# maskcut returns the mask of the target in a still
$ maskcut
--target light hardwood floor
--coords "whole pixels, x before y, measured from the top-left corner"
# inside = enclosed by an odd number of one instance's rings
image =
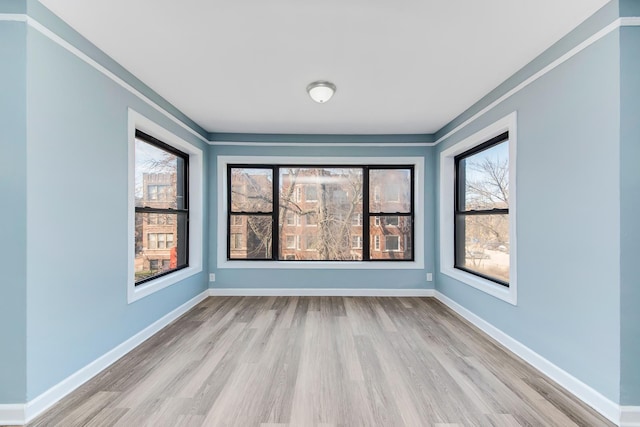
[[[237,426],[245,427],[432,426],[611,426],[609,422],[538,372],[514,356],[434,299],[426,298],[265,297],[211,297],[67,397],[33,422],[29,426]]]

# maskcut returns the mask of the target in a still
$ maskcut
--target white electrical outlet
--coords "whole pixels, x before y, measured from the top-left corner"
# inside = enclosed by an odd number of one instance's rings
[[[426,273],[426,280],[427,282],[431,282],[433,280],[433,276],[432,273]]]
[[[209,281],[211,282],[215,282],[215,275],[214,273],[210,273],[209,276]]]

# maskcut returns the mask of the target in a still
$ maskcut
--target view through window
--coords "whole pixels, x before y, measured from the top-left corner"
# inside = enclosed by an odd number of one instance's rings
[[[183,153],[140,131],[136,131],[135,150],[135,248],[134,271],[136,285],[187,266],[188,261],[187,246],[187,233],[188,213],[187,182],[188,156]]]
[[[455,224],[454,229],[455,239],[455,267],[507,286],[509,282],[509,146],[508,133],[504,133],[455,157],[456,173]]]
[[[414,204],[413,197],[413,166],[286,166],[264,165],[228,165],[228,260],[330,261],[411,261],[413,257],[410,243],[413,235]]]

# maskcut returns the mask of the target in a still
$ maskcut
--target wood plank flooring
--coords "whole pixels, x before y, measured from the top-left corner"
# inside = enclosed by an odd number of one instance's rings
[[[465,426],[612,426],[606,420],[531,367],[512,355],[433,298],[262,297],[211,297],[64,399],[29,425],[34,426],[154,426],[327,427],[376,426],[444,427]]]

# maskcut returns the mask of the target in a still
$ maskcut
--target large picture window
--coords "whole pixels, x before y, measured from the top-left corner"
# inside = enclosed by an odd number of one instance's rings
[[[188,192],[188,155],[140,131],[136,131],[135,136],[135,252],[134,264],[135,286],[188,266],[188,225],[189,215]]]
[[[410,245],[414,232],[414,165],[367,166],[303,165],[250,165],[228,164],[227,169],[227,260],[321,261],[414,261],[414,255]],[[241,247],[235,244],[237,238],[246,243]]]
[[[462,270],[508,287],[510,267],[509,248],[510,243],[509,232],[509,133],[505,132],[456,156],[455,161],[455,204],[454,235],[455,267]]]

